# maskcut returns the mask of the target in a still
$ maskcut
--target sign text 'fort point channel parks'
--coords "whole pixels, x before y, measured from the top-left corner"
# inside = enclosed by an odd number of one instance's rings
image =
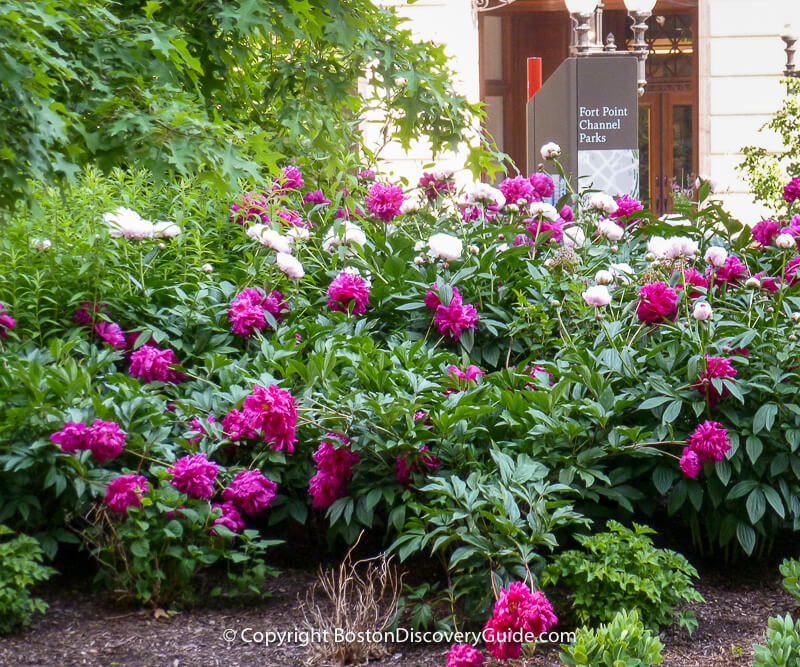
[[[579,144],[598,144],[598,148],[603,144],[616,142],[609,142],[609,134],[623,131],[626,120],[629,116],[630,109],[626,107],[614,106],[598,106],[592,107],[580,106],[578,116]]]

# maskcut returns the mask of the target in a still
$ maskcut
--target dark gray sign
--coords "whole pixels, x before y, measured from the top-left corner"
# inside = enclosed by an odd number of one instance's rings
[[[632,57],[597,56],[577,59],[576,75],[577,83],[577,149],[597,150],[638,149],[638,100],[636,84],[636,60]]]

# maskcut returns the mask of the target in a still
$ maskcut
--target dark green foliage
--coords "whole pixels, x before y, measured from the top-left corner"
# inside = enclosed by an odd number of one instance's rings
[[[786,558],[780,565],[780,572],[783,576],[783,586],[786,591],[793,595],[800,605],[800,561]]]
[[[570,610],[581,624],[610,621],[619,610],[636,609],[645,624],[655,629],[672,624],[676,619],[675,607],[682,602],[703,602],[703,597],[693,588],[692,579],[699,575],[683,556],[671,550],[655,548],[648,534],[656,533],[651,528],[635,524],[632,531],[612,520],[607,523],[608,532],[576,536],[584,550],[570,550],[559,555],[543,572],[542,585],[559,585],[568,591]],[[680,623],[691,631],[698,625],[693,613],[679,614]]]
[[[562,645],[561,659],[563,664],[569,667],[647,667],[663,663],[664,659],[661,653],[663,646],[659,638],[643,625],[636,611],[627,611],[623,609],[612,615],[609,623],[602,625],[595,631],[581,626],[577,631],[575,641],[569,645]]]
[[[45,612],[47,605],[43,600],[31,597],[29,589],[34,583],[46,580],[56,572],[53,568],[42,565],[43,553],[37,541],[28,535],[22,534],[9,538],[14,532],[4,525],[0,524],[0,567],[0,635],[8,633],[22,625],[28,625],[34,612]]]
[[[800,621],[795,622],[788,613],[785,617],[769,617],[768,622],[766,640],[766,645],[754,645],[754,659],[752,664],[756,667],[798,667],[800,663]]]

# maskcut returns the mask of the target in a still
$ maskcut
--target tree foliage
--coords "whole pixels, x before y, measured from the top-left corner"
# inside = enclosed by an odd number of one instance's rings
[[[435,151],[458,145],[479,109],[452,90],[444,49],[429,43],[417,44],[394,11],[377,7],[369,0],[181,0],[165,3],[149,0],[11,0],[0,5],[0,123],[6,129],[0,141],[0,210],[30,193],[30,180],[72,180],[82,165],[95,162],[105,170],[117,165],[137,164],[158,176],[200,174],[221,189],[235,186],[238,178],[260,179],[284,155],[301,155],[331,172],[351,164],[365,112],[378,107],[387,121],[385,136],[408,147],[413,139],[427,135]]]

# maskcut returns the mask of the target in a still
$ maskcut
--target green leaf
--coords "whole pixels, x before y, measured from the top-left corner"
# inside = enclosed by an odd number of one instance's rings
[[[759,407],[754,416],[753,421],[753,433],[756,434],[765,429],[769,431],[771,430],[778,411],[778,406],[774,403],[767,403]]]

